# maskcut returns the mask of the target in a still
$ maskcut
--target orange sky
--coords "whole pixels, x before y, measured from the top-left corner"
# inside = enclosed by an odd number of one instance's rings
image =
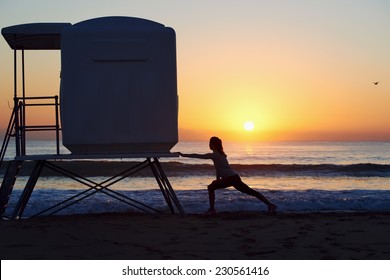
[[[35,6],[27,1],[21,9],[12,1],[0,4],[0,21],[1,27],[30,22],[67,22],[76,23],[86,19],[107,15],[122,15],[142,17],[157,21],[174,28],[177,34],[178,90],[180,103],[179,114],[180,139],[208,139],[211,134],[231,140],[390,140],[390,31],[390,3],[383,1],[284,1],[164,1],[164,5],[157,1],[120,1],[108,4],[104,1],[84,1],[80,3],[51,5],[49,1],[38,1]],[[60,51],[26,51],[26,86],[29,95],[52,95],[59,93]],[[0,43],[0,98],[0,127],[6,127],[10,113],[7,102],[12,102],[13,92],[13,53],[2,37]],[[33,122],[44,121],[48,116],[37,111],[32,118]],[[243,123],[251,120],[255,125],[254,131],[244,131]],[[49,12],[43,12],[40,6],[46,5]],[[92,10],[88,3],[94,3]],[[380,81],[374,86],[373,81]]]

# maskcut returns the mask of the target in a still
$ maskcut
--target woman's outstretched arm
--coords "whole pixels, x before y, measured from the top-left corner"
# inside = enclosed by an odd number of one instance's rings
[[[195,158],[202,159],[211,159],[211,153],[207,154],[186,154],[179,152],[179,155],[183,157]]]

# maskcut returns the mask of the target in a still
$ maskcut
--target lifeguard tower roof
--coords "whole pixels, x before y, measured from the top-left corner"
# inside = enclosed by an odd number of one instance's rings
[[[64,28],[72,25],[69,23],[32,23],[28,24],[24,24],[12,26],[7,27],[2,29],[2,34],[5,39],[9,45],[12,49],[21,50],[57,50],[61,49],[61,33]]]

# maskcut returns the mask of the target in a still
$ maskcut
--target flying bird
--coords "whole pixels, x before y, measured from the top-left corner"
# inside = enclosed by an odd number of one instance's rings
[[[373,81],[374,85],[378,85],[379,82],[374,82]]]

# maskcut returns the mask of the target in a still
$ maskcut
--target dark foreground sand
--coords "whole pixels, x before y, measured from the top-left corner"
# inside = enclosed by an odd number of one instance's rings
[[[296,259],[300,260],[313,259],[390,259],[390,212],[374,213],[279,213],[275,215],[241,212],[243,213],[221,213],[212,217],[200,215],[163,215],[157,216],[135,213],[119,213],[32,218],[26,220],[0,221],[0,255],[2,260],[9,259],[183,259]]]

